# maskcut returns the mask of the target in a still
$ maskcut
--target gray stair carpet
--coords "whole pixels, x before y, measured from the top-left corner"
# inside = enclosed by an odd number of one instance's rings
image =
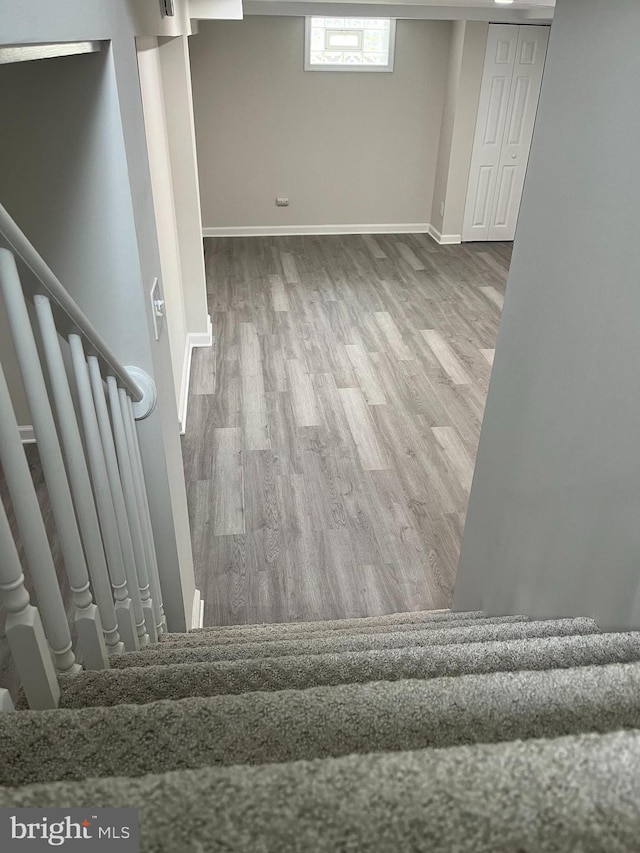
[[[113,658],[112,665],[117,668],[210,661],[341,653],[357,651],[465,643],[472,643],[551,636],[587,635],[599,633],[599,628],[592,619],[567,619],[559,620],[490,623],[481,621],[467,627],[428,628],[424,630],[398,631],[389,631],[382,633],[360,633],[354,634],[338,632],[312,634],[286,639],[219,645],[210,641],[206,644],[179,646],[168,643],[161,643],[146,647],[137,653],[131,653]]]
[[[379,625],[414,625],[420,623],[430,624],[434,622],[455,622],[458,618],[467,621],[492,619],[527,620],[527,616],[509,616],[491,617],[479,610],[456,611],[450,610],[421,610],[408,613],[391,613],[385,616],[361,616],[354,619],[328,619],[317,622],[284,622],[272,624],[265,623],[257,625],[216,625],[205,628],[198,628],[181,635],[174,634],[169,636],[183,636],[190,637],[206,634],[211,638],[220,641],[226,637],[236,637],[232,642],[238,642],[239,636],[256,636],[260,639],[272,640],[286,634],[309,633],[315,631],[345,631]]]
[[[405,752],[379,753],[255,766],[210,767],[131,778],[122,776],[0,789],[1,807],[139,806],[143,853],[172,853],[197,850],[209,853],[334,853],[341,850],[351,853],[451,853],[458,850],[473,853],[638,853],[640,833],[640,732],[634,731],[456,747]]]
[[[82,673],[78,676],[60,676],[62,707],[107,706],[128,703],[144,703],[162,699],[176,699],[263,690],[303,689],[315,686],[415,678],[419,679],[521,670],[537,670],[640,661],[640,633],[616,633],[610,634],[580,635],[373,650],[311,655],[124,668]]]
[[[360,634],[387,634],[391,632],[407,632],[435,630],[440,631],[484,625],[501,625],[527,622],[532,621],[523,616],[495,616],[490,617],[467,619],[427,619],[417,622],[383,622],[379,624],[370,624],[368,620],[361,620],[365,625],[355,625],[350,628],[328,628],[324,630],[319,628],[309,631],[303,630],[271,631],[235,631],[221,635],[205,629],[182,634],[162,634],[157,645],[169,648],[177,648],[214,644],[219,645],[238,645],[242,643],[251,643],[278,642],[282,640],[298,640],[347,636],[354,637]],[[145,646],[144,651],[148,648],[155,648],[155,646]]]
[[[537,672],[497,673],[437,679],[360,684],[204,698],[61,711],[0,714],[0,743],[2,747],[0,785],[14,786],[37,782],[120,775],[133,776],[218,765],[280,763],[371,752],[400,751],[597,732],[640,726],[640,664],[619,664]]]

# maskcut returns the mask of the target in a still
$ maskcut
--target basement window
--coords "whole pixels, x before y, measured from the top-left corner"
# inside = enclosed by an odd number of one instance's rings
[[[309,71],[361,71],[392,72],[394,61],[395,33],[395,20],[388,18],[341,18],[308,16],[305,20],[305,57],[304,70]]]

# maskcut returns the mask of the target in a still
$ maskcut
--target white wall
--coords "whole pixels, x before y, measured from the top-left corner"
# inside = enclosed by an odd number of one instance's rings
[[[303,71],[304,18],[251,17],[239,22],[201,22],[199,34],[190,40],[203,224],[205,228],[217,226],[307,226],[325,224],[375,224],[428,223],[430,219],[452,24],[440,21],[398,21],[394,73],[336,73]],[[275,208],[275,196],[289,196],[289,208]]]
[[[637,0],[558,0],[548,54],[467,518],[454,601],[456,609],[485,609],[492,613],[525,613],[534,617],[592,615],[604,628],[640,627],[640,381],[640,243],[637,232],[640,193],[638,96],[640,21]]]

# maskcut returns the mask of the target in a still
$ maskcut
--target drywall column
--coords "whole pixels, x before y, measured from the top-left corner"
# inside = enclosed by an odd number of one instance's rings
[[[144,38],[137,40],[138,61],[156,222],[158,231],[162,271],[162,295],[166,304],[166,327],[169,336],[177,409],[182,431],[186,424],[190,362],[193,346],[211,346],[212,334],[208,315],[195,135],[188,44],[186,36],[166,39]]]
[[[176,223],[182,272],[182,288],[186,331],[191,336],[210,335],[208,316],[202,233],[202,227],[193,106],[190,62],[188,37],[183,36],[175,38],[159,40],[159,56],[161,68],[168,144],[173,184]]]
[[[635,109],[640,72],[640,17],[636,0],[558,0],[518,227],[466,525],[454,602],[455,609],[484,609],[491,613],[525,612],[533,618],[590,614],[605,628],[640,626],[640,381],[640,243],[637,232],[640,186],[637,153],[640,149],[640,122]]]
[[[180,412],[180,397],[187,336],[183,289],[181,253],[178,231],[173,179],[169,149],[168,132],[165,110],[159,47],[157,38],[143,38],[136,41],[140,80],[156,225],[158,236],[162,276],[160,295],[165,301],[165,317],[160,323],[160,334],[168,334],[177,407]]]
[[[449,174],[449,168],[459,87],[461,66],[462,62],[466,21],[453,21],[452,25],[447,78],[434,186],[433,201],[430,222],[439,240],[443,232],[443,216],[445,207]]]
[[[446,94],[438,156],[431,220],[434,236],[445,243],[456,243],[460,242],[479,100],[488,31],[488,24],[484,22],[468,21],[453,21],[453,25]]]

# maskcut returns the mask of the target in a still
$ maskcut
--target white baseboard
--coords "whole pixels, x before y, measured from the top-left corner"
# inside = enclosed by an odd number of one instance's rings
[[[211,317],[208,314],[207,321],[207,331],[199,333],[188,333],[185,344],[178,413],[181,434],[184,434],[186,428],[188,408],[188,397],[192,356],[192,350],[196,347],[212,346],[213,338]]]
[[[242,226],[220,227],[203,227],[203,237],[235,237],[258,236],[332,235],[351,234],[429,233],[429,223],[393,223],[391,224],[341,224],[292,226]]]
[[[191,630],[202,628],[204,619],[204,601],[202,600],[200,591],[195,588],[192,609]]]
[[[439,245],[450,245],[459,244],[463,241],[460,234],[441,234],[431,223],[384,223],[382,224],[345,224],[290,226],[255,226],[203,227],[203,237],[291,236],[304,235],[378,234],[411,233],[428,233]]]
[[[453,245],[460,244],[462,241],[461,235],[457,234],[442,234],[432,225],[428,225],[428,234],[440,245]]]
[[[22,443],[27,444],[36,443],[36,440],[33,428],[31,425],[26,425],[24,426],[19,426],[19,431]]]

